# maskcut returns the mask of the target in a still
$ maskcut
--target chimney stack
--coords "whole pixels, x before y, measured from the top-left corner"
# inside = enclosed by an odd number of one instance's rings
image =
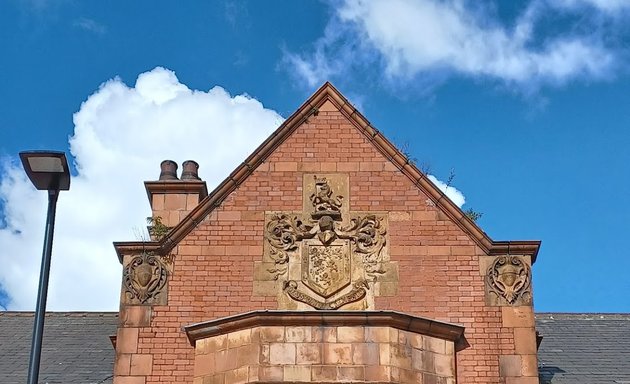
[[[186,180],[201,180],[198,176],[198,171],[199,165],[196,161],[188,160],[183,162],[183,168],[181,178],[182,181]]]
[[[178,164],[171,160],[163,160],[160,165],[160,173],[159,180],[155,181],[146,181],[145,186],[152,210],[152,218],[160,217],[162,223],[168,227],[174,227],[208,195],[206,183],[199,178],[198,173],[199,164],[194,161],[190,160],[183,162],[183,170],[180,180],[177,176]]]
[[[159,178],[160,181],[171,180],[178,180],[177,174],[178,164],[171,160],[165,160],[160,163],[161,172]]]

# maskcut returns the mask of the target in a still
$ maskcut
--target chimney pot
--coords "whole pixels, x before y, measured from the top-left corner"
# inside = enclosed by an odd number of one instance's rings
[[[177,174],[178,164],[171,160],[165,160],[160,163],[161,171],[159,178],[160,181],[167,180],[178,180]]]
[[[190,160],[188,160],[183,163],[183,169],[182,173],[181,180],[200,180],[198,173],[199,164],[197,162]]]

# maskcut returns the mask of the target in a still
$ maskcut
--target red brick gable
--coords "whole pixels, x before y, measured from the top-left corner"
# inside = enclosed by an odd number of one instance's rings
[[[276,310],[282,305],[277,297],[264,290],[279,288],[272,278],[257,276],[256,265],[264,260],[266,215],[273,212],[301,212],[304,207],[304,175],[337,174],[347,176],[348,192],[344,202],[352,212],[376,212],[386,218],[388,256],[393,266],[389,278],[373,296],[373,304],[366,309],[396,311],[462,326],[468,347],[456,353],[457,382],[529,383],[537,375],[534,323],[530,296],[517,303],[508,302],[488,288],[488,275],[500,258],[515,255],[529,267],[537,254],[539,242],[494,242],[360,115],[328,82],[319,90],[215,190],[197,204],[201,187],[163,188],[161,193],[150,193],[154,212],[166,212],[173,227],[160,241],[114,244],[125,268],[125,280],[133,273],[133,262],[164,264],[161,270],[168,278],[153,302],[141,301],[123,287],[115,373],[118,383],[191,382],[200,371],[195,368],[195,349],[190,346],[182,326],[257,310]],[[167,255],[168,262],[155,259]],[[233,384],[224,377],[222,384]],[[213,371],[206,366],[203,372]]]

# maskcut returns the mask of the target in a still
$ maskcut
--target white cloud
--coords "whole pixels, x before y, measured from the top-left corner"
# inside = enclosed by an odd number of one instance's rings
[[[102,24],[94,20],[89,18],[81,17],[73,22],[73,26],[80,28],[98,35],[102,35],[107,32],[107,28]]]
[[[231,96],[218,85],[207,92],[189,89],[178,81],[173,72],[161,68],[139,75],[135,87],[131,88],[118,79],[108,81],[86,100],[74,117],[75,130],[70,142],[70,149],[75,158],[78,175],[73,177],[70,191],[62,192],[59,198],[48,304],[49,310],[114,310],[118,308],[121,271],[111,241],[134,240],[134,228],[143,228],[150,211],[142,180],[157,180],[160,160],[171,159],[180,163],[191,158],[200,163],[200,176],[207,181],[211,189],[231,171],[281,123],[282,119],[275,111],[264,108],[260,102],[247,96]],[[14,163],[5,162],[0,179],[0,197],[4,202],[6,227],[0,230],[0,284],[12,298],[7,308],[25,310],[34,308],[38,280],[46,210],[46,194],[34,190],[21,168]]]
[[[448,185],[445,183],[439,180],[434,176],[429,174],[427,177],[430,180],[456,205],[460,208],[465,204],[465,198],[462,192],[452,186]]]
[[[543,15],[547,18],[550,8],[540,0],[533,0],[511,27],[505,26],[489,9],[473,8],[471,4],[481,7],[480,3],[461,0],[438,1],[434,0],[346,0],[335,11],[322,38],[315,42],[313,52],[304,54],[286,53],[285,58],[295,72],[313,86],[333,76],[343,77],[357,70],[381,66],[390,81],[407,80],[423,73],[452,72],[471,77],[487,77],[526,87],[535,87],[540,84],[560,84],[574,78],[605,78],[615,63],[615,55],[593,36],[581,36],[571,32],[569,26],[565,33],[555,36],[536,36],[536,23]],[[614,1],[594,0],[555,0],[567,2],[588,2],[613,7]]]
[[[556,6],[560,7],[573,8],[578,8],[582,7],[587,6],[593,7],[603,12],[612,13],[625,10],[630,9],[630,1],[626,0],[548,0],[550,4]]]

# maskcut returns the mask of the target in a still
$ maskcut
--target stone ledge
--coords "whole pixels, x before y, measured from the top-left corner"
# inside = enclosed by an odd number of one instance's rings
[[[183,327],[191,344],[195,346],[196,340],[260,326],[322,326],[333,327],[342,326],[346,327],[361,326],[368,326],[373,327],[384,326],[447,340],[454,342],[456,351],[464,349],[469,346],[464,336],[464,327],[459,325],[424,318],[393,311],[267,311],[254,311],[194,324]]]

